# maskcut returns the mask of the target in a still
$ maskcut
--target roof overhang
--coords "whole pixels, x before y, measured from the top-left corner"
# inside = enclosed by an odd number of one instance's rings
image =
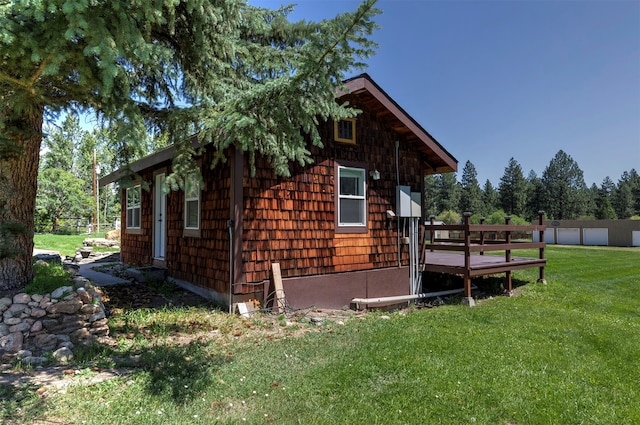
[[[353,94],[358,95],[358,100],[365,103],[380,119],[388,123],[399,136],[408,142],[425,155],[425,174],[434,174],[452,172],[456,172],[458,161],[433,137],[419,124],[365,73],[344,81],[348,93],[339,93],[339,98]]]

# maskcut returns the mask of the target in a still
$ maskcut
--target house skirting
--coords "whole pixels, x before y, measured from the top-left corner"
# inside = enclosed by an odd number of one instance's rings
[[[283,287],[287,304],[293,308],[307,308],[312,307],[338,309],[350,307],[351,300],[356,297],[367,298],[410,294],[409,277],[409,267],[390,268],[300,277],[283,279]]]

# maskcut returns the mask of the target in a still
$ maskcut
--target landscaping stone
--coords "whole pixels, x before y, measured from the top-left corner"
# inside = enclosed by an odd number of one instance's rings
[[[65,286],[57,289],[50,294],[31,295],[24,293],[17,294],[11,298],[7,297],[0,298],[0,359],[11,362],[17,359],[26,365],[38,365],[48,362],[45,352],[52,352],[53,358],[60,362],[66,362],[73,358],[73,349],[77,343],[85,344],[109,335],[108,321],[100,296],[90,285],[86,279],[76,279],[77,287]]]
[[[25,293],[19,293],[13,296],[12,304],[26,304],[32,300],[30,295]]]
[[[61,298],[65,293],[69,293],[73,291],[73,287],[69,286],[63,286],[58,288],[51,293],[51,298],[56,299]]]
[[[68,362],[73,359],[73,352],[67,347],[63,347],[58,349],[53,352],[53,357],[58,361],[63,364]]]

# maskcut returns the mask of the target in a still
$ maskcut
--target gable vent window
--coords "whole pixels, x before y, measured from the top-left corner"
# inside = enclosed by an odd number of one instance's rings
[[[139,185],[126,189],[126,229],[140,229],[141,203],[141,186]]]
[[[340,120],[334,122],[334,136],[335,140],[339,142],[345,143],[356,144],[356,120],[352,118],[349,119]]]
[[[366,227],[366,189],[365,170],[360,168],[339,167],[339,183],[338,206],[338,226],[343,227],[347,226],[352,227]]]

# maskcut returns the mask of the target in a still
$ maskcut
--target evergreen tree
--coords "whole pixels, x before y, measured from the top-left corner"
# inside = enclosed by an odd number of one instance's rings
[[[499,188],[500,202],[503,210],[512,215],[524,216],[527,196],[527,183],[523,175],[522,169],[519,163],[512,157],[509,162],[500,181]]]
[[[544,171],[542,177],[542,181],[544,189],[543,200],[548,217],[556,220],[565,219],[576,219],[585,214],[587,209],[586,200],[587,189],[584,180],[582,171],[575,160],[561,149],[554,157]]]
[[[482,195],[483,201],[483,208],[482,215],[486,217],[487,216],[500,208],[499,194],[498,193],[493,186],[491,182],[487,179],[483,187],[483,191]]]
[[[617,215],[612,205],[612,196],[615,195],[616,187],[614,183],[608,175],[603,181],[599,189],[596,187],[594,192],[595,183],[592,187],[591,192],[595,193],[596,205],[595,217],[598,219],[617,219]]]
[[[287,175],[289,162],[309,163],[308,141],[321,146],[317,120],[342,119],[355,116],[357,111],[334,100],[347,72],[364,67],[361,59],[371,55],[375,46],[368,38],[376,26],[373,22],[375,0],[365,0],[357,10],[320,22],[289,22],[290,7],[272,10],[252,6],[241,0],[164,0],[145,2],[68,0],[64,2],[17,1],[0,3],[0,290],[24,287],[32,277],[31,261],[39,153],[43,135],[43,123],[53,114],[65,110],[93,110],[102,123],[119,123],[116,154],[128,160],[126,148],[140,143],[147,132],[168,131],[180,155],[167,179],[173,188],[196,168],[193,157],[196,153],[187,137],[198,131],[203,141],[211,141],[220,161],[231,146],[246,152],[250,162],[258,152],[266,156],[278,174]]]
[[[435,175],[426,175],[424,178],[424,201],[425,217],[428,217],[432,215],[437,215],[439,211],[437,208],[438,202],[437,179]]]
[[[467,161],[463,170],[461,182],[461,191],[460,208],[462,212],[468,212],[479,213],[483,211],[482,192],[479,186],[477,178],[477,173],[474,165],[469,161]]]
[[[437,207],[439,212],[450,211],[459,211],[460,200],[461,196],[461,189],[460,185],[457,181],[455,173],[446,173],[438,176],[436,185],[437,189]]]
[[[53,128],[51,132],[46,135],[43,140],[45,151],[43,158],[43,168],[55,168],[63,170],[69,173],[75,173],[73,168],[75,149],[78,145],[79,139],[83,134],[77,114],[70,113],[66,116],[59,128]]]
[[[539,215],[539,211],[544,210],[543,205],[543,185],[541,179],[537,177],[536,173],[532,170],[531,170],[527,178],[527,190],[525,214],[525,218],[530,221],[533,221],[537,219]]]
[[[617,217],[621,219],[627,219],[635,214],[635,202],[633,194],[633,185],[631,181],[629,173],[625,171],[618,182],[612,201]]]

